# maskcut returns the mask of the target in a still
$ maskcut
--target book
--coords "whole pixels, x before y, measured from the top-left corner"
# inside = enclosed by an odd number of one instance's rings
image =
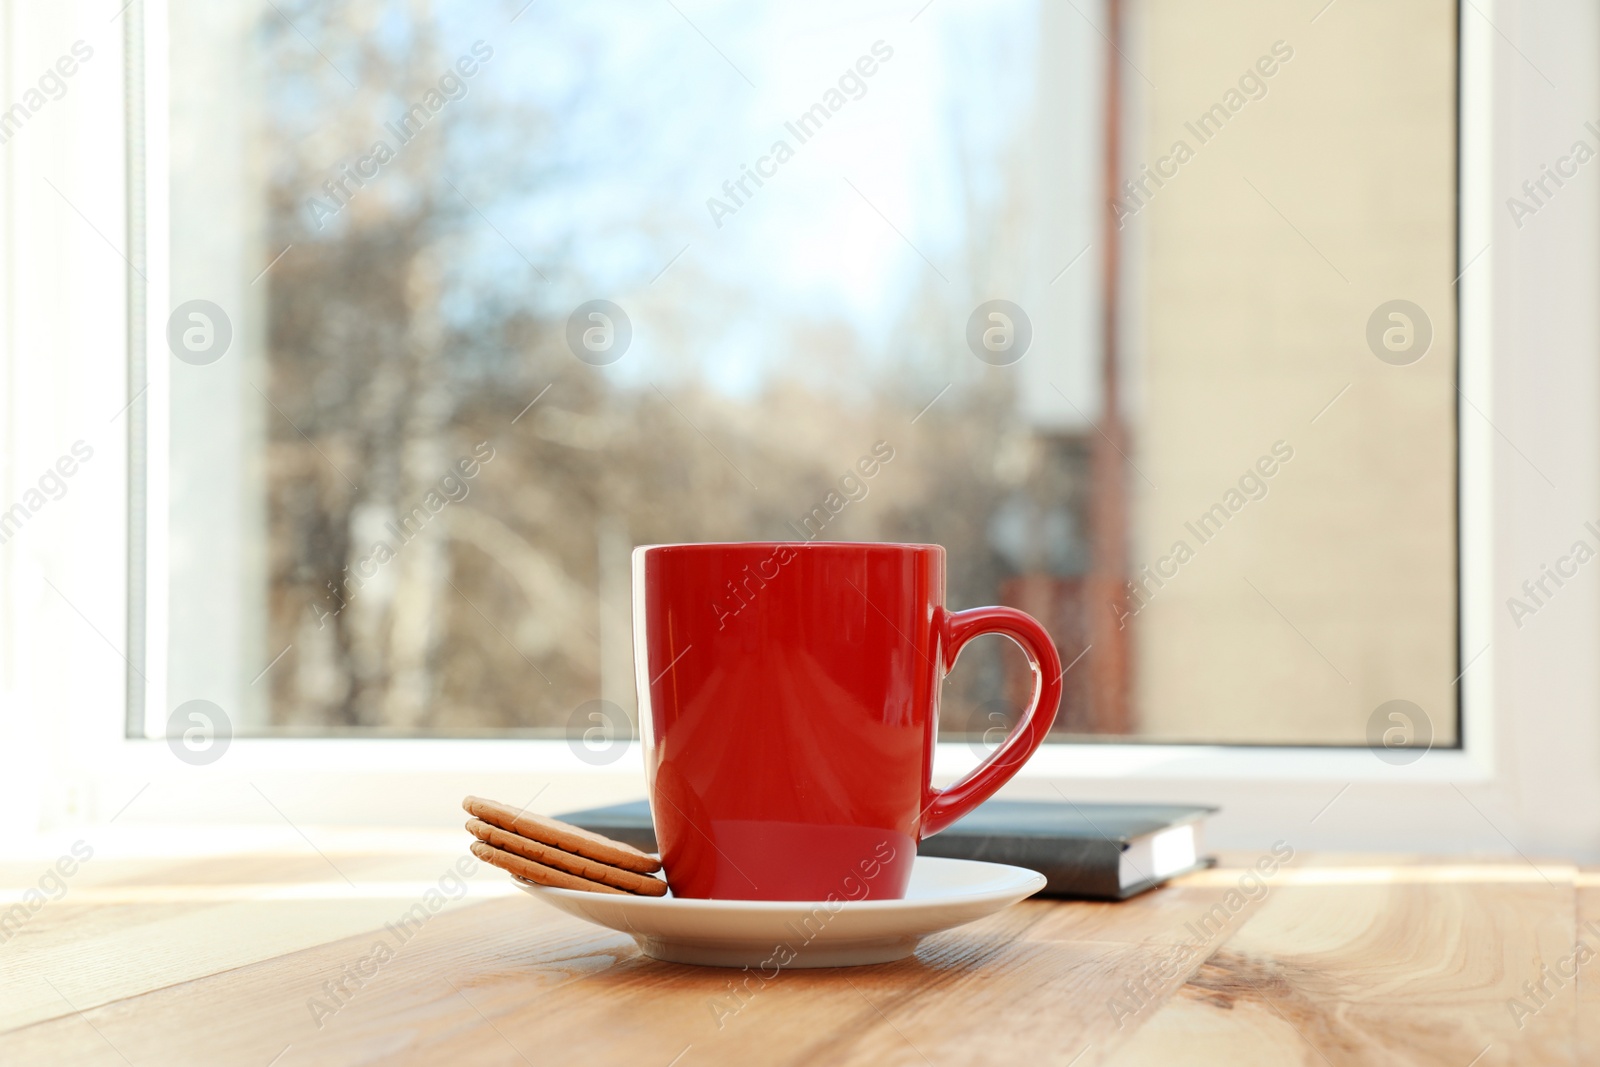
[[[1209,866],[1215,861],[1204,854],[1204,820],[1218,809],[1203,806],[1020,801],[991,799],[941,833],[919,843],[919,855],[978,860],[1009,864],[1038,871],[1048,880],[1039,896],[1103,900],[1125,900],[1181,874]],[[559,815],[559,819],[651,852],[658,849],[648,802],[642,800]]]

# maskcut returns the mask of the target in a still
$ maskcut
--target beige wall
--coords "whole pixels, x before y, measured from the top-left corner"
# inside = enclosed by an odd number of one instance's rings
[[[1421,705],[1444,744],[1455,737],[1456,615],[1455,500],[1456,8],[1446,0],[1340,0],[1310,23],[1317,6],[1248,1],[1134,0],[1132,69],[1123,67],[1132,127],[1124,170],[1134,174],[1184,140],[1196,153],[1124,223],[1128,254],[1128,354],[1139,475],[1135,474],[1134,560],[1152,564],[1181,539],[1197,550],[1134,619],[1138,730],[1151,738],[1361,744],[1373,709],[1397,697]],[[1417,302],[1432,320],[1432,349],[1410,367],[1381,363],[1365,342],[1367,320],[1377,306],[1396,297]],[[1280,440],[1294,453],[1268,482],[1268,496],[1247,504],[1204,546],[1187,528]],[[1280,40],[1294,53],[1265,81],[1266,95],[1248,102],[1203,145],[1187,127]]]

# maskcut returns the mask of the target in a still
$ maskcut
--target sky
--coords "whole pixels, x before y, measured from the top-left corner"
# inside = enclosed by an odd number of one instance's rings
[[[528,132],[527,149],[550,168],[536,184],[490,189],[494,216],[536,263],[542,250],[559,250],[555,276],[537,295],[553,310],[596,298],[615,299],[634,315],[636,355],[613,372],[619,381],[688,374],[733,397],[756,393],[779,365],[793,367],[795,321],[827,324],[856,339],[864,359],[885,359],[894,353],[913,297],[935,281],[962,306],[972,301],[970,221],[1024,177],[1007,171],[1029,131],[1036,83],[1037,13],[1032,2],[975,3],[940,0],[919,15],[910,4],[831,0],[803,5],[712,3],[646,3],[534,6],[494,40],[497,53],[466,106],[531,105],[553,119]],[[795,152],[745,203],[734,206],[722,187],[766,155],[779,139]],[[785,127],[836,88],[842,75],[852,93],[821,131],[804,143]],[[451,158],[470,159],[484,151],[478,122],[453,124]],[[482,10],[444,13],[447,40],[484,32]],[[847,74],[866,55],[878,68],[856,88]],[[712,196],[736,208],[717,223],[707,203]],[[480,234],[484,250],[499,239]]]

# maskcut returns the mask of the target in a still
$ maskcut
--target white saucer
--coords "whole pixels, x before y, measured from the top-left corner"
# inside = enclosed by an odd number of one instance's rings
[[[830,903],[684,899],[605,894],[548,887],[513,878],[518,888],[570,914],[634,937],[644,955],[665,961],[706,966],[815,968],[884,963],[912,955],[922,937],[985,917],[1038,892],[1047,883],[1043,875],[1025,868],[977,861],[918,856],[904,899]]]

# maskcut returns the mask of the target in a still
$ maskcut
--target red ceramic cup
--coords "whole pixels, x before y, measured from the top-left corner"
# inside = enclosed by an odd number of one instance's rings
[[[1039,746],[1054,720],[1061,692],[1061,666],[1052,639],[1038,622],[1020,611],[995,606],[950,613],[945,604],[945,552],[941,546],[867,543],[774,542],[646,546],[633,552],[634,639],[642,734],[655,826],[669,885],[677,897],[822,901],[903,897],[918,841],[945,828],[997,791]],[[983,633],[1004,634],[1025,649],[1036,676],[1034,701],[1007,739],[982,765],[943,791],[930,785],[941,683],[965,643]]]

